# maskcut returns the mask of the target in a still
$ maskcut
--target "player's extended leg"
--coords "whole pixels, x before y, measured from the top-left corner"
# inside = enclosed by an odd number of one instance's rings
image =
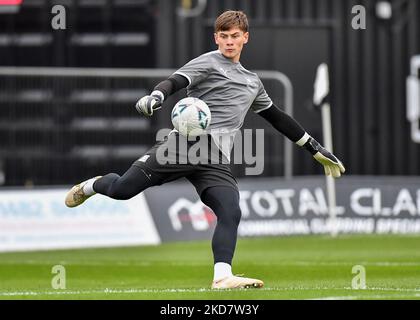
[[[138,166],[133,165],[124,173],[123,177],[113,172],[102,177],[96,177],[83,182],[73,187],[67,194],[65,202],[68,207],[75,207],[81,204],[94,194],[99,193],[118,200],[124,200],[129,199],[151,186],[156,185],[158,182],[157,178],[147,172]]]
[[[264,283],[260,280],[235,276],[232,274],[231,265],[236,245],[237,237],[237,231],[241,216],[241,212],[239,204],[239,193],[237,189],[229,186],[214,186],[206,189],[202,192],[201,197],[202,202],[213,210],[217,217],[217,223],[212,240],[212,247],[215,266],[214,271],[214,280],[211,288],[217,289],[262,287]]]

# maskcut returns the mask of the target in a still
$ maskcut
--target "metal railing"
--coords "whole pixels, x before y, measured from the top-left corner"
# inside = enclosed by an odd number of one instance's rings
[[[51,184],[62,183],[71,178],[71,173],[61,181],[59,177],[67,171],[69,161],[82,158],[85,165],[85,169],[78,169],[78,174],[88,177],[95,173],[91,170],[105,169],[99,163],[114,159],[125,167],[154,143],[153,131],[171,125],[168,108],[150,119],[135,116],[134,105],[137,99],[148,92],[159,82],[173,73],[175,69],[131,69],[0,67],[0,129],[1,133],[0,164],[2,160],[6,185],[32,184]],[[293,87],[288,77],[277,71],[255,70],[263,82],[269,95],[277,105],[283,106],[288,114],[293,115]],[[292,177],[292,143],[284,138],[283,174],[287,178]],[[32,182],[30,177],[35,172],[46,175],[44,180]],[[15,180],[8,180],[10,167],[14,168]],[[47,157],[51,150],[51,163],[39,157]],[[273,162],[272,167],[275,166],[281,155],[277,154]],[[276,136],[271,143],[283,141]],[[280,171],[276,169],[272,175],[279,175]],[[18,176],[28,175],[24,181]],[[176,95],[170,98],[177,99]]]

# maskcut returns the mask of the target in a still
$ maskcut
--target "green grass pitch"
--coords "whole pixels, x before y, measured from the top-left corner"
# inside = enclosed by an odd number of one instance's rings
[[[420,299],[420,236],[374,235],[342,235],[335,238],[325,236],[246,238],[239,238],[234,263],[234,273],[262,279],[266,286],[261,289],[248,289],[215,291],[209,289],[212,277],[212,259],[210,241],[182,242],[153,246],[10,253],[0,253],[0,299],[192,299],[210,300],[215,299]],[[66,273],[66,289],[53,289],[51,283],[54,276],[52,269],[54,265],[64,265]],[[352,289],[352,278],[361,274],[352,274],[352,267],[361,264],[366,272],[366,289]]]

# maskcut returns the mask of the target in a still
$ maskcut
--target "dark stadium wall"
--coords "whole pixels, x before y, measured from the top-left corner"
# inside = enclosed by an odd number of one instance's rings
[[[67,30],[51,30],[51,1],[28,1],[23,4],[19,14],[1,14],[0,19],[0,66],[118,67],[131,68],[178,68],[191,59],[206,51],[215,49],[212,28],[215,18],[226,9],[240,9],[247,13],[251,28],[251,40],[242,56],[242,63],[249,69],[264,69],[281,71],[291,79],[294,89],[294,115],[316,139],[322,140],[321,114],[310,106],[316,66],[325,60],[329,64],[333,126],[334,151],[345,163],[348,174],[373,175],[420,175],[420,146],[410,139],[410,124],[406,118],[406,78],[409,73],[409,61],[412,56],[420,53],[420,0],[390,0],[393,10],[391,20],[379,19],[375,11],[376,0],[208,0],[204,11],[195,17],[179,17],[179,5],[196,5],[198,1],[152,0],[126,1],[67,1]],[[6,171],[6,184],[21,185],[31,175],[30,184],[57,184],[70,182],[63,172],[74,177],[74,169],[61,162],[54,162],[54,170],[45,162],[30,157],[30,144],[42,145],[54,154],[63,157],[62,150],[74,146],[77,140],[63,134],[60,120],[67,117],[59,114],[69,109],[57,107],[70,91],[58,94],[56,101],[30,103],[13,100],[13,95],[20,95],[13,81],[0,81],[0,94],[4,91],[9,102],[1,101],[1,114],[8,123],[17,123],[11,131],[5,124],[1,128],[0,143],[10,156],[0,159]],[[122,131],[109,136],[105,130],[86,137],[82,140],[114,149],[124,143],[139,144],[146,148],[153,142],[154,132],[146,126],[141,138],[125,129],[128,138]],[[133,105],[124,101],[121,107],[108,114],[109,103],[97,103],[96,109],[72,106],[73,114],[108,118],[132,117]],[[264,176],[282,175],[283,147],[273,146],[274,141],[270,136]],[[322,168],[306,153],[294,147],[294,174],[322,174]],[[366,8],[366,30],[352,29],[352,7],[361,4]],[[132,158],[102,161],[103,171],[124,171]],[[36,122],[24,120],[36,116],[48,122],[52,113],[40,111],[53,109],[56,115],[53,128],[36,126]],[[169,123],[167,108],[146,124],[156,129]],[[154,87],[154,81],[134,85],[140,97]],[[250,115],[246,123],[254,128],[266,124],[256,116]],[[83,176],[89,177],[98,164],[94,160],[83,172]],[[101,87],[92,86],[109,94],[109,83]],[[170,106],[181,94],[166,103]],[[238,177],[244,171],[234,169]],[[273,95],[270,85],[266,85],[268,92]],[[25,129],[29,123],[33,128],[29,130]],[[86,113],[79,113],[79,107]]]
[[[245,67],[260,70],[278,70],[287,75],[293,85],[294,95],[294,106],[293,115],[303,126],[308,131],[317,139],[322,139],[322,131],[320,126],[321,120],[320,110],[316,110],[312,105],[313,87],[313,83],[317,67],[320,63],[329,61],[328,53],[329,39],[329,33],[327,28],[297,28],[289,27],[272,29],[264,27],[255,27],[251,32],[251,40],[248,44],[241,58],[241,62]],[[308,169],[313,170],[318,170],[317,165],[311,158],[296,147],[294,149],[294,160],[296,164],[294,168],[294,173],[299,174],[306,173]],[[274,94],[267,88],[268,94]]]
[[[332,95],[332,107],[334,151],[345,162],[348,174],[377,175],[420,175],[420,146],[411,140],[409,123],[406,119],[405,81],[409,71],[409,61],[412,56],[420,53],[419,41],[420,37],[420,3],[416,0],[392,0],[393,16],[388,20],[380,19],[375,12],[376,0],[292,0],[242,1],[216,0],[208,1],[208,6],[200,17],[183,19],[176,15],[176,1],[159,0],[159,15],[169,20],[158,28],[159,40],[158,47],[158,67],[178,67],[200,53],[215,48],[212,37],[212,25],[215,17],[226,9],[240,9],[248,13],[251,29],[251,41],[244,53],[242,62],[248,69],[265,69],[282,71],[291,78],[294,86],[294,113],[297,120],[320,139],[322,134],[320,115],[309,107],[311,85],[315,75],[315,65],[326,56],[329,64]],[[308,158],[303,156],[296,150],[294,172],[298,174],[312,174],[321,172]],[[366,10],[366,30],[356,30],[352,28],[352,8],[356,5],[363,5]],[[169,52],[161,51],[159,47],[170,48]]]
[[[33,66],[98,67],[139,67],[146,68],[154,67],[156,62],[155,45],[156,35],[155,3],[153,0],[131,1],[64,1],[65,15],[65,29],[55,30],[51,27],[51,21],[54,15],[50,12],[55,3],[48,1],[33,1],[29,0],[24,2],[17,14],[0,14],[0,65]]]

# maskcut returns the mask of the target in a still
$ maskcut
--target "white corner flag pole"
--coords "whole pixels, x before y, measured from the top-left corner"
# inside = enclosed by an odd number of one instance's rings
[[[323,101],[329,92],[329,81],[328,68],[327,64],[323,63],[318,66],[314,89],[314,105],[321,105],[322,126],[324,139],[323,143],[326,149],[333,153],[332,128],[330,105],[328,101]],[[332,237],[337,236],[336,205],[336,192],[335,181],[332,176],[326,176],[326,183],[329,219],[328,226]]]
[[[328,208],[330,219],[329,223],[330,231],[331,235],[335,237],[337,234],[336,208],[336,193],[335,180],[331,175],[326,177],[326,181],[328,204]],[[321,108],[322,116],[322,124],[323,128],[324,144],[327,149],[333,154],[333,150],[331,122],[330,103],[324,103]]]

